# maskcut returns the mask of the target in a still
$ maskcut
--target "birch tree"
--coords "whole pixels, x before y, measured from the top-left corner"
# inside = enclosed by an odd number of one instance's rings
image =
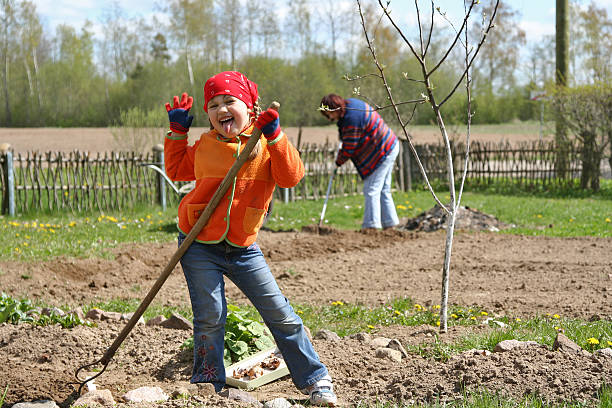
[[[455,26],[449,21],[456,34],[450,40],[441,58],[430,58],[430,41],[434,27],[434,19],[437,12],[445,19],[443,11],[435,7],[433,0],[429,2],[430,10],[426,20],[421,20],[424,16],[420,9],[418,0],[414,1],[419,30],[417,40],[412,42],[390,13],[389,2],[378,1],[380,15],[388,20],[395,29],[397,36],[408,49],[421,68],[421,76],[415,79],[406,75],[404,80],[421,84],[421,94],[408,101],[396,100],[395,90],[390,87],[386,68],[379,60],[375,43],[371,36],[374,27],[367,24],[360,0],[357,0],[365,39],[377,72],[368,76],[374,76],[378,78],[387,95],[388,105],[374,105],[377,110],[391,108],[395,112],[403,133],[427,187],[435,201],[447,214],[445,249],[442,273],[441,305],[440,314],[440,332],[445,333],[447,329],[447,318],[451,257],[455,223],[461,200],[469,156],[470,129],[473,113],[471,109],[471,86],[472,82],[471,71],[477,56],[481,50],[486,38],[490,34],[499,4],[499,0],[493,1],[490,14],[483,16],[480,35],[473,45],[468,34],[470,18],[477,13],[479,0],[464,0],[464,16],[462,21]],[[450,201],[444,204],[428,180],[427,173],[420,160],[410,136],[406,128],[412,119],[411,115],[404,116],[400,113],[399,106],[405,104],[421,104],[428,104],[433,111],[444,143]],[[465,87],[467,99],[466,124],[466,153],[463,171],[458,192],[456,188],[452,149],[443,116],[443,107],[460,86]],[[457,48],[461,49],[464,69],[455,77],[455,84],[451,91],[442,95],[432,81],[432,75],[449,61],[451,53]],[[364,79],[363,75],[351,79]],[[428,21],[427,26],[422,25],[422,21]]]
[[[16,15],[15,4],[13,0],[0,0],[0,34],[1,32],[0,56],[2,63],[2,91],[4,98],[5,121],[5,126],[12,126],[12,114],[10,100],[10,92],[9,88],[10,78],[10,67],[12,63],[12,54],[14,50],[14,33],[16,21]]]

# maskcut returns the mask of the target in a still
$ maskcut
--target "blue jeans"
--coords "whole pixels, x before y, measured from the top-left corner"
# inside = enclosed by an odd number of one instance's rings
[[[183,256],[181,262],[189,291],[193,311],[194,361],[191,383],[209,382],[213,383],[217,392],[223,388],[226,379],[223,358],[225,325],[227,310],[223,275],[227,276],[248,298],[257,309],[273,336],[289,369],[294,384],[300,389],[306,388],[328,374],[327,368],[320,362],[319,358],[306,334],[301,318],[296,314],[286,298],[282,294],[257,244],[244,248],[235,247],[223,242],[216,244],[204,244],[194,241]],[[179,247],[186,235],[179,234]]]
[[[383,228],[392,227],[399,224],[399,221],[391,193],[391,188],[392,174],[395,161],[399,153],[399,143],[396,143],[395,147],[391,150],[375,170],[365,178],[364,183],[363,192],[365,199],[364,214],[362,228]]]

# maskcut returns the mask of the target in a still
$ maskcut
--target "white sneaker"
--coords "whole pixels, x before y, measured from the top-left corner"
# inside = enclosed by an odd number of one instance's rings
[[[316,383],[300,391],[304,394],[309,395],[309,400],[312,405],[329,406],[334,406],[337,402],[337,397],[333,391],[333,387],[332,378],[328,375],[325,376],[316,382]]]

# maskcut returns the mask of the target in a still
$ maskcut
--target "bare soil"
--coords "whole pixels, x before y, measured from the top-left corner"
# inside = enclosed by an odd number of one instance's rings
[[[612,382],[612,358],[552,351],[551,345],[488,355],[469,353],[456,356],[444,363],[412,353],[400,363],[376,358],[374,346],[346,336],[339,341],[313,340],[315,348],[333,376],[341,405],[350,406],[378,401],[407,402],[463,399],[463,390],[483,389],[513,398],[535,393],[547,401],[582,401],[592,404],[603,381]],[[508,235],[500,233],[459,231],[455,238],[449,302],[467,307],[479,306],[493,315],[521,317],[550,314],[587,319],[612,319],[612,266],[610,262],[612,238],[557,238]],[[258,241],[282,290],[293,304],[328,304],[335,301],[376,307],[394,298],[409,297],[421,305],[439,304],[445,231],[425,232],[393,231],[358,232],[329,230],[319,231],[279,232],[262,231]],[[163,244],[131,244],[117,248],[113,260],[60,258],[49,261],[28,263],[0,261],[0,288],[13,296],[22,296],[60,306],[79,306],[98,300],[143,298],[177,247],[175,242]],[[101,358],[125,323],[101,322],[95,327],[79,327],[69,330],[58,326],[0,325],[0,388],[8,387],[5,406],[21,401],[51,399],[66,407],[76,398],[73,374],[78,367]],[[169,394],[189,382],[192,354],[179,348],[191,332],[138,325],[115,355],[108,369],[96,381],[99,389],[109,389],[118,402],[126,391],[142,386],[159,386]],[[389,327],[377,327],[373,335],[398,339],[404,346],[422,344],[432,346],[439,336],[433,327]],[[154,299],[162,305],[189,305],[187,290],[179,265]],[[306,398],[297,391],[287,376],[251,392],[261,403],[280,396],[303,404]],[[466,335],[496,330],[487,326],[451,327],[448,333],[439,335],[440,342],[453,342]],[[226,292],[231,302],[241,305],[248,302],[229,281]],[[214,395],[199,400],[209,405],[231,406],[230,402]],[[187,406],[187,401],[175,400],[160,404],[168,407]]]
[[[0,144],[9,143],[17,153],[24,153],[35,150],[40,152],[55,151],[69,152],[74,150],[94,152],[103,152],[117,150],[118,146],[109,128],[0,128]],[[311,127],[303,128],[300,145],[307,143],[316,144],[323,144],[327,141],[335,145],[338,137],[336,125],[331,125],[324,127]],[[514,143],[525,141],[538,140],[539,134],[500,134],[472,132],[471,141],[494,142],[508,141]],[[414,143],[438,143],[440,135],[434,131],[417,130],[411,133]],[[298,128],[288,127],[283,129],[295,146],[298,142]],[[189,140],[192,144],[206,128],[191,128]],[[160,129],[159,143],[163,143],[164,132]]]

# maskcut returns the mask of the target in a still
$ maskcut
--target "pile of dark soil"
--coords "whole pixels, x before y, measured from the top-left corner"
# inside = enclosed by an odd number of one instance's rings
[[[500,221],[496,217],[466,206],[462,206],[458,208],[456,220],[455,229],[464,230],[478,231],[482,230],[496,232],[505,229],[514,227],[514,225],[506,224]],[[430,232],[440,229],[446,229],[448,217],[448,213],[437,204],[431,209],[420,214],[416,217],[409,219],[401,228],[406,230]]]

